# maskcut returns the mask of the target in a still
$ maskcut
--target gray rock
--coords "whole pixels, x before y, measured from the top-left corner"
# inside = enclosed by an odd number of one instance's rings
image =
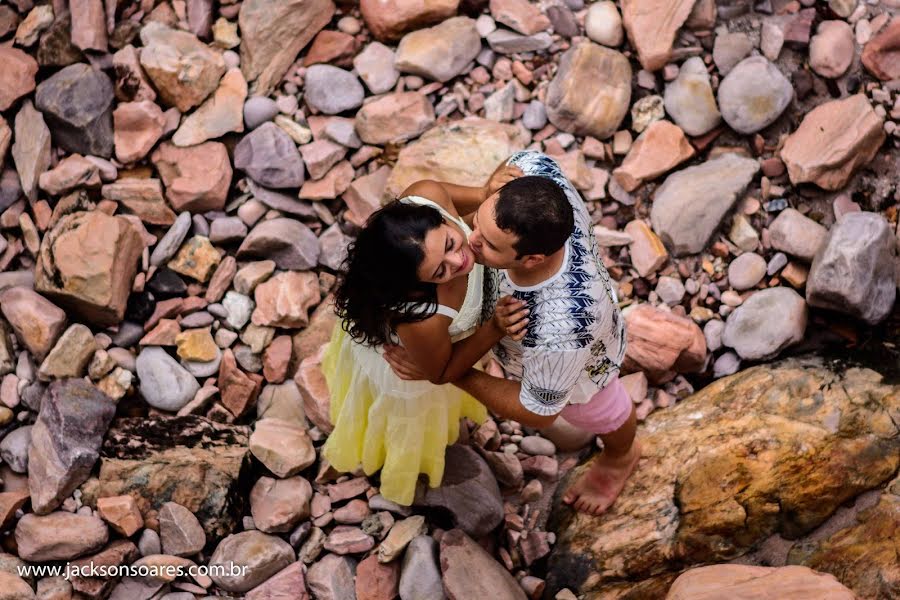
[[[138,541],[138,547],[142,556],[146,556],[158,554],[162,553],[161,542],[159,535],[156,531],[149,529],[144,529]]]
[[[807,319],[807,309],[805,300],[791,288],[775,287],[759,291],[752,295],[728,317],[722,339],[724,345],[733,348],[743,360],[765,360],[773,358],[786,348],[803,340]]]
[[[686,168],[669,176],[656,192],[651,211],[651,220],[653,229],[676,256],[700,253],[706,246],[714,233],[759,169],[758,161],[733,154],[726,154],[699,165]]]
[[[243,110],[245,126],[252,131],[264,123],[272,120],[279,114],[279,110],[275,101],[268,97],[264,96],[252,96],[245,102]]]
[[[828,232],[826,228],[792,208],[787,208],[779,214],[769,227],[769,233],[772,247],[810,263],[819,249],[827,238]]]
[[[339,118],[334,118],[328,122],[324,130],[325,135],[333,141],[348,148],[361,148],[362,142],[356,132],[355,127],[354,120]]]
[[[208,311],[199,311],[198,312],[192,313],[183,318],[180,323],[182,330],[197,328],[202,328],[211,326],[215,319]]]
[[[45,514],[53,510],[80,485],[87,479],[99,455],[99,449],[115,412],[115,402],[92,385],[81,379],[66,379],[52,383],[42,401],[39,416],[31,432],[31,443],[28,460],[29,482],[33,511],[39,514]]]
[[[756,133],[774,122],[790,104],[794,91],[790,82],[775,65],[762,56],[752,56],[738,63],[721,82],[718,91],[719,108],[726,123],[737,132],[745,134]]]
[[[394,65],[395,59],[395,52],[380,42],[374,41],[366,46],[352,61],[355,69],[372,94],[380,94],[390,91],[395,85],[400,74]]]
[[[728,271],[728,281],[732,288],[739,291],[750,289],[757,285],[763,278],[766,274],[767,265],[765,259],[756,253],[750,252],[741,255],[734,259],[729,266]]]
[[[726,75],[744,58],[748,55],[753,48],[753,44],[749,37],[744,33],[740,32],[724,33],[716,35],[713,50],[713,59],[721,75]]]
[[[520,449],[524,452],[531,455],[554,456],[556,452],[556,448],[554,444],[551,440],[537,436],[525,436],[519,444]]]
[[[200,387],[196,379],[161,347],[151,346],[142,349],[136,360],[136,369],[140,382],[139,389],[141,394],[149,405],[160,410],[176,412],[192,399]]]
[[[740,369],[741,361],[736,353],[729,351],[724,353],[716,359],[713,369],[715,379],[734,374]]]
[[[321,250],[319,258],[319,264],[326,267],[334,270],[338,270],[346,257],[348,244],[350,240],[342,231],[338,223],[335,223],[324,232],[319,238],[319,243]]]
[[[704,327],[703,332],[707,344],[707,348],[710,352],[714,352],[722,347],[722,337],[725,327],[725,323],[722,321],[713,319],[707,322]]]
[[[295,195],[291,195],[266,188],[257,184],[251,179],[249,181],[249,189],[254,198],[263,204],[275,210],[292,215],[305,218],[317,218],[317,214],[311,203],[307,201],[299,200]]]
[[[16,473],[25,474],[28,470],[28,457],[32,426],[26,426],[15,429],[5,436],[0,444],[0,456],[7,465]]]
[[[487,36],[487,40],[492,50],[500,54],[513,54],[527,52],[534,52],[547,49],[552,43],[552,38],[548,32],[542,32],[529,36],[522,35],[505,29],[498,29]]]
[[[459,529],[455,529],[445,533],[440,542],[440,550],[442,578],[446,594],[452,600],[472,599],[511,600],[527,600],[527,596],[510,573],[485,550],[481,546]]]
[[[684,297],[685,293],[685,287],[680,280],[674,277],[665,276],[659,278],[655,291],[661,300],[668,305],[673,306],[680,303]]]
[[[214,220],[211,225],[208,237],[213,244],[226,244],[235,242],[244,239],[248,232],[247,227],[241,219],[237,217],[227,217]],[[183,329],[189,327],[182,322]]]
[[[545,105],[539,100],[534,99],[526,107],[522,117],[522,124],[527,128],[531,130],[539,130],[546,126],[548,118]]]
[[[346,556],[341,556],[334,554],[328,554],[309,568],[307,575],[307,583],[312,597],[318,600],[356,600],[355,581],[356,561]]]
[[[767,275],[771,276],[778,272],[787,265],[788,261],[787,256],[782,252],[778,252],[771,258],[767,265]]]
[[[445,600],[445,596],[438,563],[437,548],[437,542],[432,538],[426,535],[422,535],[413,539],[408,546],[402,560],[399,584],[399,594],[401,600]]]
[[[206,543],[206,535],[197,517],[185,507],[174,502],[165,502],[159,510],[159,520],[160,536],[163,552],[170,555],[179,556],[191,556],[201,551]]]
[[[455,526],[475,537],[486,535],[497,527],[504,517],[503,505],[497,481],[486,462],[473,450],[467,446],[453,445],[446,449],[444,477],[439,488],[427,488],[420,486],[414,504],[415,506],[436,507],[446,509],[451,515]]]
[[[245,531],[228,536],[219,543],[210,560],[210,567],[221,565],[228,574],[231,562],[246,568],[242,574],[232,576],[211,573],[211,577],[218,586],[227,591],[243,593],[257,586],[296,560],[294,552],[288,543],[278,537],[257,531]]]
[[[675,122],[687,135],[696,136],[702,135],[714,129],[722,120],[713,92],[708,71],[701,57],[692,57],[683,63],[676,79],[666,85],[664,96],[665,109]]]
[[[279,127],[273,123],[264,123],[243,138],[236,146],[234,152],[234,163],[236,167],[246,172],[248,176],[261,185],[270,188],[296,188],[301,186],[305,179],[305,170],[303,161],[293,140]]]
[[[84,63],[76,63],[60,70],[37,86],[35,101],[36,106],[44,115],[56,144],[71,152],[101,156],[107,158],[112,157],[113,143],[112,105],[115,94],[112,83],[104,73]]]
[[[17,113],[14,124],[14,142],[11,149],[11,155],[16,170],[9,169],[5,170],[0,185],[0,208],[5,208],[18,200],[20,193],[24,193],[32,202],[37,201],[39,178],[51,165],[51,134],[44,117],[33,105],[30,100],[26,99]],[[10,181],[8,173],[11,173],[14,181]]]
[[[308,68],[305,78],[305,99],[308,105],[325,114],[332,115],[361,107],[365,93],[362,85],[353,73],[330,65],[318,64]]]
[[[289,270],[308,270],[317,265],[320,252],[318,240],[313,232],[304,224],[292,219],[284,218],[277,218],[264,221],[256,226],[241,245],[237,253],[238,259],[254,258],[259,257],[274,260],[278,268]]]
[[[204,362],[196,361],[191,361],[181,360],[180,363],[191,375],[198,379],[209,377],[213,377],[217,375],[223,355],[220,349],[219,348],[216,356],[213,360]]]
[[[255,304],[252,299],[245,295],[232,291],[228,291],[222,301],[222,305],[227,312],[226,321],[229,326],[236,331],[240,331],[244,326],[250,320]]]
[[[173,224],[155,247],[150,257],[150,264],[154,266],[158,266],[164,263],[175,254],[190,231],[192,223],[191,213],[186,211],[181,213]]]
[[[868,212],[847,213],[832,229],[826,241],[820,248],[813,261],[807,282],[806,293],[807,300],[811,306],[839,311],[861,319],[871,324],[879,323],[890,314],[896,297],[896,288],[894,273],[897,251],[897,241],[887,221],[880,214]]]

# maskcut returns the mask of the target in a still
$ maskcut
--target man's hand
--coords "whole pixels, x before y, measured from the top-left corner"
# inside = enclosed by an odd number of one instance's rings
[[[484,187],[484,198],[486,199],[495,193],[507,183],[524,175],[523,171],[519,167],[502,163],[493,173]]]
[[[412,381],[417,380],[428,380],[428,376],[409,358],[407,350],[403,347],[398,345],[385,345],[383,356],[399,379]]]

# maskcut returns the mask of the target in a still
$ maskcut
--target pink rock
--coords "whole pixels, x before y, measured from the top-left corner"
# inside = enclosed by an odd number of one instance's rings
[[[153,152],[151,159],[166,186],[166,196],[176,212],[187,211],[195,213],[223,209],[232,178],[232,169],[227,150],[224,145],[218,142],[209,142],[185,148],[180,148],[166,141]]]
[[[550,28],[550,19],[542,13],[538,5],[532,4],[526,0],[491,0],[489,6],[491,14],[496,21],[505,25],[524,35],[533,35]]]
[[[300,147],[301,156],[312,179],[319,179],[325,176],[328,171],[344,157],[347,151],[345,147],[328,140],[322,139]]]
[[[403,92],[392,94],[388,94],[363,105],[356,114],[356,130],[361,140],[368,144],[383,145],[389,142],[401,142],[417,137],[433,125],[435,121],[434,109],[427,97],[418,92]]]
[[[687,19],[695,4],[695,0],[622,0],[622,13],[623,23],[629,38],[637,51],[641,65],[648,71],[655,71],[664,67],[671,57],[675,35]]]
[[[156,93],[140,66],[139,57],[139,51],[129,44],[113,55],[113,65],[116,79],[115,86],[116,98],[121,102],[129,102],[152,101],[156,99]]]
[[[819,573],[803,566],[765,567],[731,564],[723,564],[693,568],[683,573],[675,580],[666,596],[666,600],[695,600],[719,598],[730,598],[736,600],[764,597],[776,589],[779,596],[796,600],[854,600],[857,596],[830,574]]]
[[[400,560],[385,564],[378,562],[377,555],[370,555],[357,565],[356,580],[356,600],[392,600],[397,597],[400,574]]]
[[[300,390],[306,415],[320,430],[329,433],[334,429],[330,419],[330,395],[327,383],[321,369],[321,352],[301,360],[294,380]]]
[[[633,144],[621,166],[613,171],[613,176],[623,189],[630,192],[638,188],[643,182],[654,179],[667,172],[690,158],[696,153],[679,126],[664,120],[652,122]]]
[[[72,154],[63,159],[52,169],[41,174],[39,178],[39,187],[51,195],[61,195],[78,188],[95,188],[100,186],[101,182],[98,168],[95,164],[78,154]]]
[[[284,381],[286,377],[291,357],[292,347],[292,341],[290,336],[284,335],[275,338],[269,346],[265,349],[263,356],[263,371],[266,381],[270,383],[280,383]]]
[[[144,520],[139,509],[135,498],[129,495],[114,496],[97,499],[97,509],[100,517],[106,521],[115,531],[128,538],[144,526]]]
[[[359,496],[363,494],[368,490],[370,486],[366,478],[362,477],[357,477],[340,483],[329,485],[327,492],[330,499],[334,502],[339,502]]]
[[[314,39],[303,60],[303,65],[308,66],[319,63],[330,64],[341,67],[349,67],[356,52],[357,46],[356,40],[353,36],[339,31],[323,30],[318,33]]]
[[[238,419],[254,405],[259,394],[262,381],[262,377],[256,374],[243,372],[238,366],[233,353],[230,349],[226,349],[223,354],[219,369],[217,386],[220,390],[223,405]]]
[[[334,519],[337,523],[344,524],[358,524],[363,522],[371,513],[367,501],[359,499],[354,499],[342,507],[334,511]]]
[[[626,321],[627,343],[626,356],[622,367],[627,371],[644,371],[651,383],[658,384],[671,380],[677,373],[696,372],[703,368],[706,358],[706,342],[702,331],[691,319],[660,310],[648,304],[642,304],[627,312]]]
[[[358,528],[347,526],[336,526],[326,539],[324,548],[329,551],[339,555],[355,554],[367,552],[373,548],[376,540]]]
[[[0,63],[3,67],[0,71],[0,111],[6,111],[21,97],[33,91],[36,87],[35,78],[38,68],[37,62],[30,56],[21,50],[8,46],[0,46]]]
[[[151,101],[146,101],[120,103],[113,113],[115,149],[118,160],[126,164],[140,160],[147,155],[162,135],[165,124],[165,119],[161,110],[158,105]]]
[[[347,161],[341,161],[327,172],[321,179],[306,181],[301,188],[299,194],[299,198],[311,200],[327,200],[336,198],[343,194],[351,184],[355,174],[352,165]]]
[[[868,42],[864,47],[861,58],[864,65],[868,71],[883,81],[900,78],[900,18],[894,18],[891,22]]]
[[[633,266],[641,277],[646,277],[658,271],[668,261],[668,252],[659,237],[642,220],[635,220],[628,223],[624,230],[632,239],[629,248]]]
[[[69,8],[71,15],[71,43],[83,50],[92,50],[104,52],[108,49],[108,43],[106,21],[103,0],[69,0]]]
[[[380,200],[384,193],[392,169],[385,165],[370,174],[359,178],[350,184],[343,197],[348,209],[345,218],[350,222],[358,226],[362,226],[371,214],[380,207]]]
[[[306,585],[306,581],[304,564],[299,561],[290,565],[244,595],[245,600],[310,600]]]
[[[284,533],[290,531],[310,515],[310,502],[312,495],[312,489],[308,481],[302,477],[297,476],[284,479],[276,479],[269,477],[261,477],[252,488],[250,495],[251,512],[256,526],[259,530],[268,533]]]
[[[404,33],[430,25],[441,21],[456,14],[459,0],[360,0],[360,10],[368,28],[376,38],[382,41],[398,41]]]
[[[318,278],[314,272],[285,271],[278,274],[256,287],[254,294],[256,308],[252,315],[252,322],[257,325],[290,328],[298,328],[308,325],[308,310],[321,300]]]
[[[809,55],[809,63],[811,68],[821,76],[829,78],[839,78],[846,72],[853,60],[855,53],[855,42],[853,30],[845,21],[832,20],[820,22],[816,35],[810,40]]]

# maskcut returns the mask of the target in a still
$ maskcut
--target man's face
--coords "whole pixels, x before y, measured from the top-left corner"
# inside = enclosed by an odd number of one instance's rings
[[[514,247],[519,238],[513,233],[502,230],[497,226],[495,216],[495,207],[500,193],[495,193],[482,204],[474,215],[473,226],[473,232],[469,238],[469,244],[475,255],[475,259],[478,263],[492,268],[505,269],[513,268],[519,264],[521,259],[517,258],[518,254]]]

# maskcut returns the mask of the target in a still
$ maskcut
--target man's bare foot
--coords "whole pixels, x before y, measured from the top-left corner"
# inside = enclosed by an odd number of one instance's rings
[[[638,463],[641,453],[639,442],[635,440],[629,452],[622,457],[610,458],[603,453],[593,459],[593,463],[566,492],[562,501],[571,505],[580,512],[596,516],[602,514],[612,506]]]

